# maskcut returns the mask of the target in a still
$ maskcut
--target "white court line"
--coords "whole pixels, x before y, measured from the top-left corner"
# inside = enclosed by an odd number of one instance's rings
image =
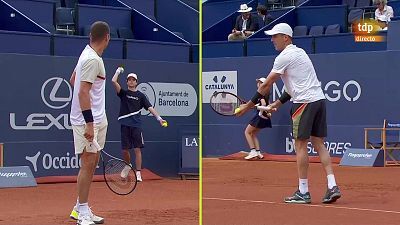
[[[329,205],[325,205],[305,204],[292,204],[276,202],[259,200],[253,200],[237,199],[221,198],[203,197],[203,200],[208,200],[227,201],[238,202],[257,203],[269,204],[282,205],[293,205],[309,207],[331,208],[340,209],[352,210],[363,211],[377,212],[384,213],[400,214],[400,211],[378,210],[380,209],[368,209],[364,208],[348,207]]]

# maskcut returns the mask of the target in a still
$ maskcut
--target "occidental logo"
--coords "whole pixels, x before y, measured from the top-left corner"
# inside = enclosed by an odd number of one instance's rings
[[[52,156],[51,154],[47,153],[43,155],[44,156],[40,158],[41,152],[39,151],[33,156],[26,156],[25,159],[31,163],[34,171],[37,172],[38,170],[38,166],[42,165],[42,166],[44,170],[57,169],[74,169],[79,168],[81,163],[77,155],[71,155],[68,151],[65,156]]]

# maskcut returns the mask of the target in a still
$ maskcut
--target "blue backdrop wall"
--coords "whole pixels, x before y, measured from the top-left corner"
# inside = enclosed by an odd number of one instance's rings
[[[342,156],[345,149],[350,147],[359,148],[364,148],[364,127],[382,127],[383,119],[399,119],[400,105],[396,103],[400,92],[398,85],[400,81],[398,74],[400,66],[397,62],[400,55],[400,51],[383,51],[379,52],[339,53],[310,55],[323,89],[327,98],[328,137],[325,142],[332,155]],[[203,156],[220,156],[248,149],[243,133],[246,125],[254,113],[249,113],[242,118],[222,117],[213,112],[206,99],[203,99]],[[233,76],[227,72],[211,72],[214,71],[237,71],[237,94],[246,99],[250,99],[256,90],[256,78],[267,75],[272,68],[274,57],[263,57],[217,58],[203,60],[203,94],[205,90],[205,85],[218,84],[222,76]],[[264,130],[260,133],[261,149],[267,152],[277,154],[294,154],[289,112],[292,103],[288,103],[272,116],[273,128]],[[271,92],[273,100],[277,99],[282,91],[283,83],[279,81]],[[311,153],[313,147],[309,146],[309,150]],[[372,138],[379,138],[378,134]],[[215,81],[211,78],[217,76]]]
[[[77,61],[77,57],[62,57],[4,54],[0,54],[0,66],[2,74],[2,82],[0,82],[0,142],[4,143],[4,166],[29,165],[36,177],[41,176],[77,175],[77,158],[74,154],[71,129],[68,116],[70,109],[71,87],[68,81]],[[192,132],[197,130],[198,118],[197,106],[198,64],[145,61],[115,60],[105,59],[105,63],[107,75],[106,96],[106,108],[109,124],[107,139],[106,150],[112,154],[120,157],[120,127],[116,119],[119,111],[119,100],[111,83],[111,79],[118,65],[125,65],[125,72],[134,72],[138,74],[141,90],[148,94],[156,109],[169,123],[168,128],[162,128],[153,116],[143,115],[145,147],[143,154],[144,167],[164,176],[176,176],[180,165],[179,158],[179,152],[181,144],[181,135],[186,130]],[[29,162],[26,157],[37,156],[38,160],[34,163]],[[122,86],[126,87],[125,79],[126,73],[119,79]],[[183,93],[179,96],[171,97],[167,92]]]

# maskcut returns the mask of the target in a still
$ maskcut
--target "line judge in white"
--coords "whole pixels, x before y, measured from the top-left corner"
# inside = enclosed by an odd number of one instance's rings
[[[330,155],[324,144],[324,139],[327,135],[326,111],[325,98],[312,63],[310,59],[304,50],[292,44],[292,38],[293,32],[291,27],[285,23],[281,23],[274,26],[272,30],[265,31],[265,35],[271,35],[276,50],[281,52],[276,58],[272,69],[265,81],[258,89],[252,100],[247,103],[240,106],[240,111],[237,116],[242,115],[251,109],[257,102],[259,98],[269,93],[271,87],[274,82],[281,78],[286,88],[280,99],[269,105],[272,109],[271,112],[275,111],[283,104],[292,98],[293,104],[291,114],[293,131],[297,160],[297,165],[299,180],[299,188],[293,195],[285,198],[285,203],[311,203],[311,196],[308,190],[308,181],[307,176],[309,164],[307,146],[309,139],[318,153],[322,164],[327,176],[328,189],[322,200],[323,203],[330,203],[334,202],[341,197],[341,193],[336,183],[332,168]]]

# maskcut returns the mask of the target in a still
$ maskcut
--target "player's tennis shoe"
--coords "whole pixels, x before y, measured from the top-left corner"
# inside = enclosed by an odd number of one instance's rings
[[[285,198],[284,201],[286,203],[292,203],[303,204],[307,204],[311,203],[311,197],[309,192],[302,194],[298,189],[293,195]]]
[[[96,224],[103,224],[104,222],[104,218],[98,216],[94,214],[93,213],[89,207],[89,214],[91,217],[92,221]],[[78,220],[79,216],[79,214],[77,210],[77,209],[76,205],[71,212],[70,217],[71,219]]]
[[[328,188],[326,193],[322,201],[323,203],[327,203],[327,204],[335,202],[335,201],[341,197],[341,193],[338,187],[339,186],[335,186],[331,189]]]
[[[258,157],[258,154],[256,150],[251,150],[249,154],[244,158],[247,160],[248,160]]]
[[[138,182],[142,182],[143,181],[141,176],[141,172],[140,171],[136,171],[136,177]]]
[[[77,222],[77,225],[95,225],[95,224],[92,219],[90,215],[91,214],[79,214]]]
[[[257,151],[257,154],[259,159],[263,159],[264,157],[261,153],[261,151]]]
[[[125,166],[121,172],[121,175],[120,175],[123,179],[127,178],[128,175],[131,169],[131,167],[127,165],[125,165]]]

